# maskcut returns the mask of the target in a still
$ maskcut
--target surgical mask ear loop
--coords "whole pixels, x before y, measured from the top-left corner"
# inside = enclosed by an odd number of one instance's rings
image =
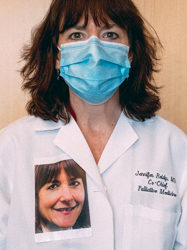
[[[57,69],[57,82],[59,80],[60,76],[60,69]]]
[[[59,80],[60,76],[60,69],[57,69],[57,82]],[[61,50],[57,44],[57,47],[60,52]]]

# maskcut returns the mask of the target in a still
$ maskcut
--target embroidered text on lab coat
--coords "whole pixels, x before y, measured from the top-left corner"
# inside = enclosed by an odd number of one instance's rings
[[[143,172],[142,172],[138,170],[137,171],[135,174],[136,178],[140,177],[139,178],[140,183],[138,183],[137,187],[137,191],[145,192],[158,193],[156,194],[166,195],[174,197],[177,197],[177,194],[171,189],[173,189],[173,185],[176,184],[176,179],[172,176],[171,176],[164,174],[159,173]],[[142,180],[143,178],[143,182]]]

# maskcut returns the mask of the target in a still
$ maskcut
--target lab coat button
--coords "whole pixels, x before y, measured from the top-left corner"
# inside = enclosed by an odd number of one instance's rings
[[[107,192],[107,190],[106,186],[104,186],[105,192]]]

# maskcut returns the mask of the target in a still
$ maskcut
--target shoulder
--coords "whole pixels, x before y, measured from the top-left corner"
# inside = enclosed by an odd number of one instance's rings
[[[180,154],[183,159],[186,158],[187,154],[186,155],[187,149],[187,136],[182,130],[172,123],[164,119],[157,115],[153,118],[149,119],[144,122],[133,122],[132,125],[133,128],[138,135],[141,142],[143,141],[148,145],[153,146],[159,150],[163,151],[166,150],[170,153],[172,157],[177,157],[175,158],[179,159]]]
[[[49,137],[51,133],[55,136],[58,131],[57,128],[61,127],[63,123],[57,123],[50,121],[45,121],[40,118],[33,116],[26,116],[10,124],[6,127],[0,131],[0,158],[1,166],[6,166],[6,168],[9,172],[19,164],[24,161],[28,164],[27,161],[31,162],[34,158],[36,154],[42,154],[44,147],[49,154],[51,149],[53,152],[53,138]]]
[[[186,155],[187,149],[187,135],[178,127],[172,123],[164,119],[159,116],[155,116],[153,119],[152,125],[150,125],[150,129],[149,136],[151,136],[153,142],[154,140],[159,145],[162,150],[167,147],[171,154],[171,157],[175,157],[179,162],[180,158],[180,155],[183,159],[185,158],[187,164],[187,153]]]
[[[183,131],[178,127],[174,124],[167,120],[166,120],[163,118],[157,115],[153,118],[152,119],[155,125],[160,127],[161,129],[166,130],[169,132],[178,133],[185,135]]]
[[[22,118],[21,118],[11,123],[0,131],[0,137],[8,136],[12,134],[13,135],[21,133],[26,130],[31,129],[34,125],[37,119],[36,117],[32,116],[27,116]]]
[[[40,118],[33,116],[27,116],[15,121],[0,131],[0,157],[4,158],[4,156],[11,153],[11,155],[17,151],[22,151],[26,150],[25,146],[29,147],[35,144],[34,142],[35,142],[38,137],[38,133],[36,132],[47,132],[45,133],[46,137],[48,135],[48,131],[53,130],[54,130],[58,127],[62,126],[62,123],[57,123],[50,121],[45,121]]]
[[[36,233],[35,231],[36,234],[40,233],[44,233],[43,232],[40,228],[36,228]]]
[[[133,128],[139,137],[138,142],[138,146],[143,150],[141,154],[146,154],[147,157],[151,156],[151,160],[152,159],[165,162],[166,166],[171,166],[177,177],[179,183],[185,171],[187,171],[187,136],[182,130],[172,123],[164,119],[159,116],[155,116],[154,118],[149,119],[144,122],[131,122]]]
[[[15,121],[4,128],[0,131],[0,153],[1,155],[6,152],[13,150],[14,152],[15,146],[16,148],[18,144],[22,144],[23,141],[27,140],[27,141],[31,138],[32,138],[34,131],[34,125],[36,121],[37,117],[36,119],[34,116],[27,116]]]
[[[6,127],[1,130],[0,133],[0,157],[3,162],[12,161],[15,159],[16,150],[18,149],[19,151],[19,144],[23,145],[22,141],[28,139],[28,137],[31,132],[32,135],[32,128],[36,118],[31,116],[26,116],[10,124]]]
[[[27,137],[33,135],[33,133],[40,131],[46,131],[53,130],[57,129],[61,127],[63,123],[61,121],[57,122],[58,123],[52,121],[44,120],[38,117],[32,116],[27,116],[13,122],[6,127],[1,130],[0,133],[0,141],[4,138],[15,137],[13,138],[20,137],[18,138]]]
[[[157,115],[156,116],[150,119],[148,119],[144,122],[132,121],[131,119],[130,123],[135,130],[138,134],[146,136],[146,135],[149,136],[151,135],[152,139],[156,138],[157,137],[162,137],[163,140],[167,138],[168,140],[174,138],[181,140],[187,140],[187,136],[186,135],[182,130],[172,123],[168,121]]]
[[[14,155],[18,155],[18,152],[22,152],[23,154],[27,154],[33,150],[30,149],[34,149],[41,141],[43,142],[42,147],[44,143],[45,144],[50,134],[54,134],[55,135],[58,131],[58,129],[62,127],[62,122],[60,121],[56,123],[57,122],[50,121],[46,121],[38,117],[32,116],[26,116],[10,124],[6,127],[0,131],[0,158],[5,158],[6,160],[8,159],[10,154],[12,159]]]
[[[168,140],[171,146],[171,147],[175,148],[179,147],[179,146],[184,148],[185,147],[187,151],[187,135],[178,127],[174,124],[166,120],[159,116],[155,116],[154,118],[153,127],[153,131],[156,132],[152,135],[153,137],[155,133],[158,136],[156,137],[160,137],[162,141],[167,140]]]

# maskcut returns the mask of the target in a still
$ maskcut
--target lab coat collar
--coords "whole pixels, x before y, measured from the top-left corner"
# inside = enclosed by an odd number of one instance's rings
[[[64,124],[61,120],[60,122],[60,120],[57,122],[52,121],[44,120],[38,117],[35,117],[36,120],[34,128],[35,131],[46,131],[55,130],[60,128],[65,125]],[[131,123],[136,122],[131,119],[127,118],[122,111],[121,117],[123,113],[123,116],[123,122]],[[143,123],[147,123],[154,122],[154,118],[150,118],[152,119],[148,119]]]
[[[101,190],[105,193],[104,186],[100,175],[116,161],[126,150],[133,145],[138,138],[137,134],[135,132],[130,124],[130,120],[122,113],[110,138],[104,150],[99,162],[97,166],[93,156],[89,147],[84,137],[77,124],[72,117],[68,125],[63,125],[56,136],[54,140],[54,144],[64,151],[67,155],[78,163],[95,182],[99,186]]]
[[[101,174],[113,164],[122,154],[126,151],[138,140],[138,136],[134,130],[132,126],[133,126],[134,121],[133,121],[125,116],[123,112],[122,112],[120,117],[112,134],[102,154],[98,164],[99,169]]]
[[[55,130],[61,128],[63,126],[63,122],[59,120],[58,122],[50,121],[46,120],[48,121],[42,119],[38,117],[37,116],[34,128],[35,131],[46,131]]]
[[[63,125],[56,136],[53,142],[57,146],[62,150],[71,158],[81,166],[86,172],[94,181],[103,193],[105,194],[105,191],[103,183],[97,166],[93,156],[89,147],[84,137],[77,124],[73,118],[72,117],[70,121],[67,125]]]

